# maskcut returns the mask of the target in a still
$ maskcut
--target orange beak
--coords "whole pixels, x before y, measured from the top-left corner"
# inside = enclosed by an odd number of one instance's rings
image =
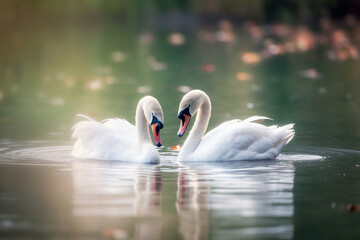
[[[158,122],[155,123],[151,125],[151,126],[154,138],[155,145],[159,147],[163,145],[162,144],[160,136],[160,128]]]
[[[186,114],[183,114],[181,118],[180,127],[178,132],[178,136],[180,137],[183,136],[186,131],[186,130],[191,118],[192,117]]]

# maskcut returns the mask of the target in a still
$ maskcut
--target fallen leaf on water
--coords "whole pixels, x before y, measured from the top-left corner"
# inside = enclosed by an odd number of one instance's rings
[[[248,81],[252,79],[252,74],[244,72],[240,72],[236,74],[236,76],[237,80],[242,81]]]
[[[222,20],[219,25],[220,29],[216,34],[215,36],[217,40],[217,41],[227,43],[234,43],[236,40],[236,36],[233,30],[233,26],[231,22],[226,20]]]
[[[359,54],[358,55],[358,50],[352,45],[351,44],[348,48],[349,54],[351,58],[356,59],[357,59]]]
[[[168,41],[171,45],[178,46],[183,45],[185,42],[185,38],[183,34],[179,33],[173,33],[168,36]]]
[[[320,74],[319,73],[316,69],[312,68],[308,69],[303,71],[301,71],[300,75],[305,78],[313,79],[317,79],[320,78]]]
[[[315,39],[313,33],[307,29],[305,28],[302,28],[298,29],[295,35],[295,40],[294,38],[297,48],[301,51],[306,51],[314,47],[314,43]]]
[[[50,100],[50,104],[54,105],[55,106],[59,106],[64,105],[64,101],[65,102],[63,98],[55,98]]]
[[[118,51],[114,51],[113,53],[112,51],[110,58],[115,62],[124,62],[126,59],[126,55],[122,52]]]
[[[169,149],[178,151],[183,147],[180,145],[177,145],[169,147]]]
[[[335,47],[341,47],[345,45],[349,42],[349,40],[346,33],[342,30],[335,30],[332,34],[331,39],[332,37],[332,42]]]
[[[103,88],[104,84],[102,80],[99,78],[95,78],[97,79],[92,80],[86,85],[86,89],[88,90],[95,91],[100,89]]]
[[[147,93],[151,91],[153,89],[149,86],[140,86],[137,88],[137,92],[140,93]]]
[[[247,103],[246,106],[248,109],[253,109],[255,105],[252,103]]]
[[[185,93],[189,92],[191,89],[191,87],[183,85],[179,85],[181,86],[177,86],[175,87],[176,91],[180,92]]]
[[[128,237],[128,235],[126,231],[121,229],[111,228],[109,228],[104,230],[103,235],[108,239],[127,239]]]
[[[241,60],[246,64],[255,64],[260,62],[261,60],[260,55],[256,53],[252,52],[246,52],[241,54]]]
[[[202,65],[202,69],[204,72],[211,73],[215,71],[215,66],[213,64],[209,63],[205,63]]]
[[[348,204],[347,208],[349,212],[356,212],[360,211],[360,205],[356,204]]]
[[[279,55],[284,53],[285,51],[283,46],[278,44],[270,44],[267,48],[270,54],[273,55]]]

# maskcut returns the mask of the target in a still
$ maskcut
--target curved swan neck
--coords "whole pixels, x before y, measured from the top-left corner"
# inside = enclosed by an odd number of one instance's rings
[[[143,145],[147,143],[152,144],[152,142],[150,136],[147,120],[144,113],[144,101],[140,101],[137,106],[135,120],[136,131],[137,133],[138,144],[141,150]]]
[[[211,114],[211,104],[210,99],[206,94],[202,94],[201,97],[200,101],[202,102],[199,108],[198,116],[197,117],[193,127],[191,130],[189,135],[183,146],[182,151],[183,152],[191,153],[194,152],[200,143],[206,131]]]

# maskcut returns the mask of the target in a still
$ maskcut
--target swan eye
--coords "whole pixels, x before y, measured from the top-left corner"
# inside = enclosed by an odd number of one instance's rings
[[[156,123],[158,123],[157,129],[159,129],[159,130],[163,128],[163,123],[157,119],[157,116],[156,118],[152,112],[152,121],[150,125],[152,125]]]
[[[151,113],[152,115],[152,121],[150,125],[152,125],[158,122],[158,119],[153,115],[155,114]]]
[[[189,111],[190,108],[190,104],[188,107],[183,110],[179,112],[178,117],[179,119],[184,120],[184,116],[183,115],[185,114],[191,117],[190,110]]]

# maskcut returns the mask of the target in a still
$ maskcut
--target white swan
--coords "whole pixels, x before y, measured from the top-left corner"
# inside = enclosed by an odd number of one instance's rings
[[[178,136],[181,137],[185,132],[191,118],[199,110],[198,116],[190,133],[178,155],[179,161],[215,161],[248,160],[273,159],[279,154],[281,150],[294,136],[293,124],[289,124],[281,127],[275,126],[265,126],[254,121],[258,121],[268,119],[267,117],[255,116],[246,119],[242,121],[237,119],[225,122],[209,132],[204,136],[211,114],[211,103],[207,94],[200,90],[192,90],[185,95],[180,103],[178,117],[181,121]]]
[[[76,124],[73,128],[73,132],[72,136],[76,141],[73,148],[72,155],[79,158],[87,158],[103,160],[115,160],[150,163],[158,163],[160,160],[157,150],[153,145],[147,124],[151,125],[154,138],[155,145],[161,146],[160,131],[163,127],[163,111],[158,101],[154,98],[150,96],[146,96],[141,99],[137,106],[135,119],[136,123],[135,126],[123,119],[113,118],[115,119],[107,119],[100,122],[95,121],[84,115],[79,115],[87,119]]]

